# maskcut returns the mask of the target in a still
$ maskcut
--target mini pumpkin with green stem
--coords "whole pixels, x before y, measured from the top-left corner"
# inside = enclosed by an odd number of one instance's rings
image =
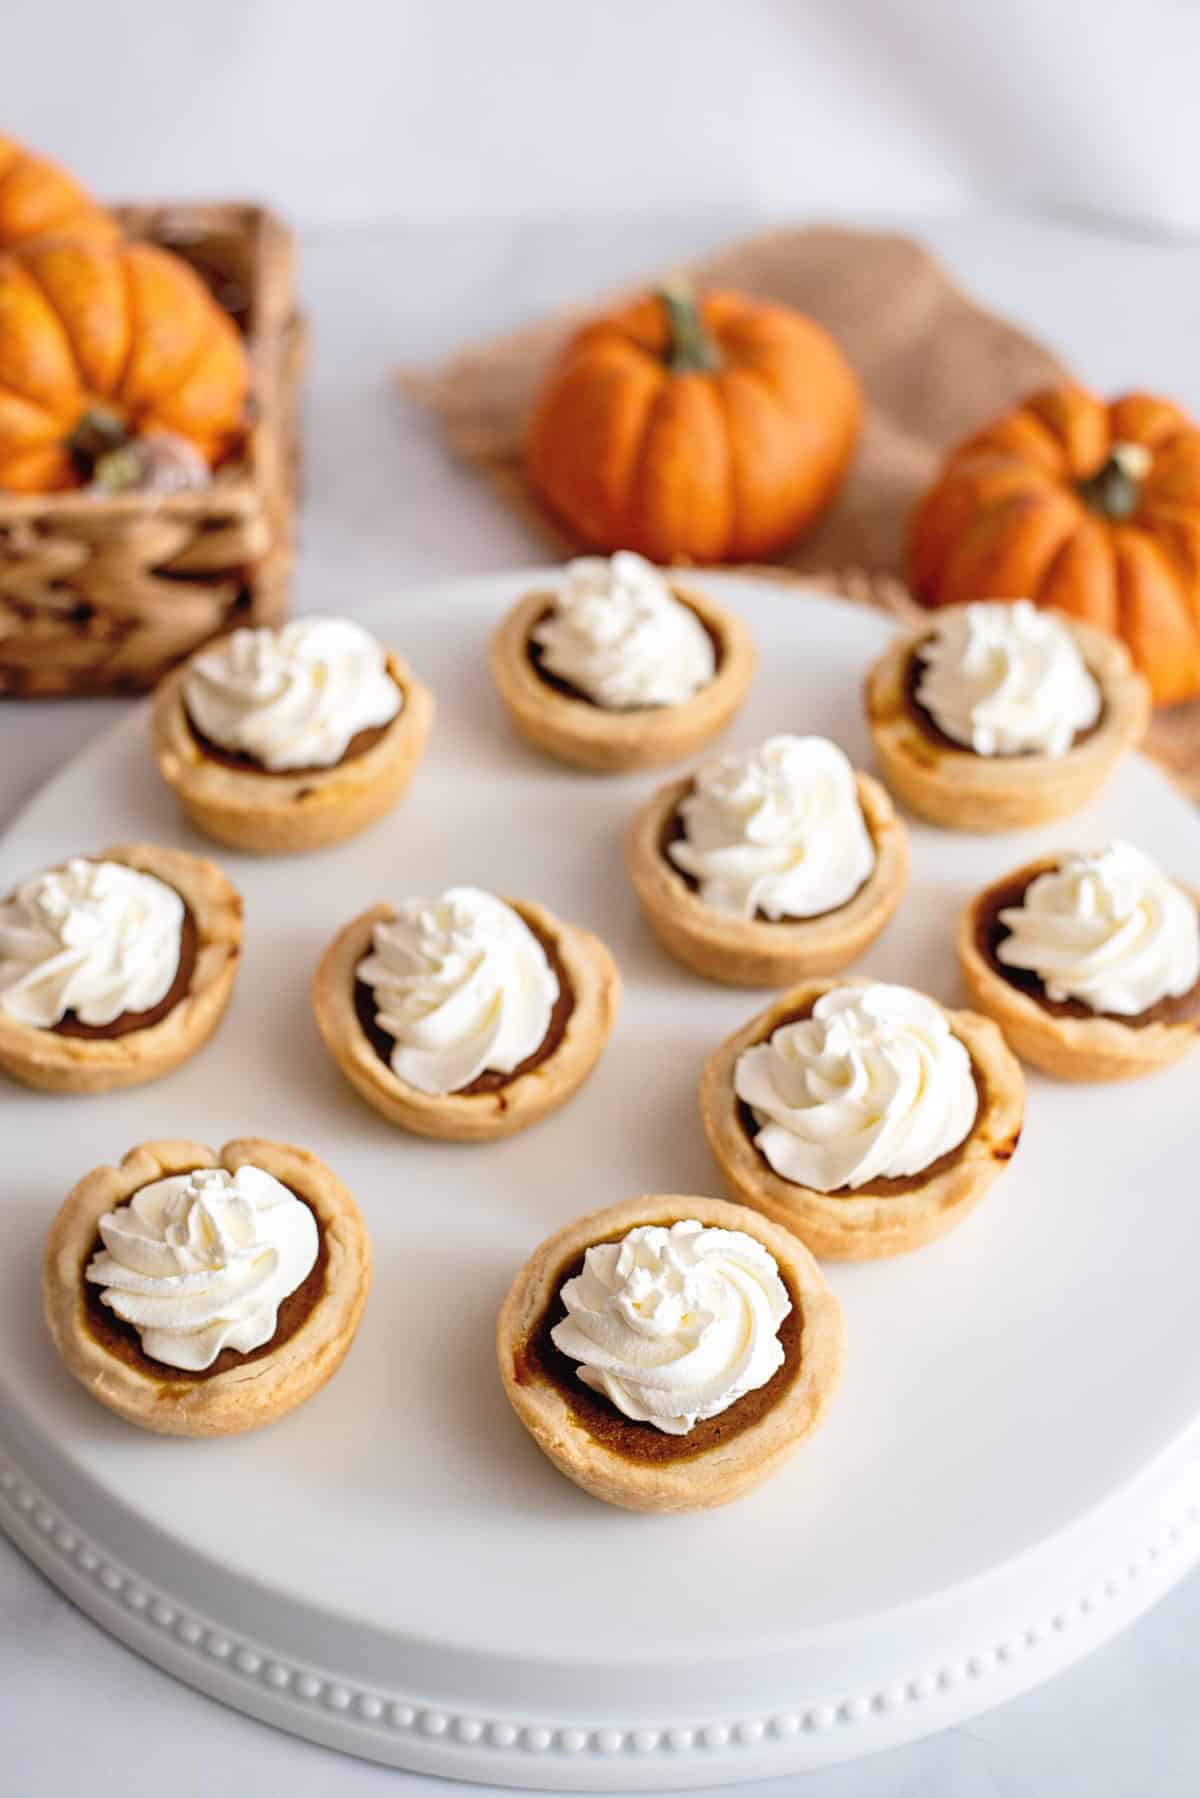
[[[534,491],[580,543],[603,552],[632,549],[659,563],[745,561],[766,557],[794,540],[826,510],[844,479],[858,438],[863,406],[858,380],[835,342],[819,324],[789,308],[730,291],[696,296],[677,283],[593,321],[569,342],[538,396],[526,438],[526,473]]]

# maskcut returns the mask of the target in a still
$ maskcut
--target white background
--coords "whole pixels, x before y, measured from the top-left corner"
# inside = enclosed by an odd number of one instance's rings
[[[1182,0],[738,0],[195,0],[12,0],[3,10],[4,123],[88,172],[103,193],[264,194],[307,224],[402,216],[554,215],[695,207],[699,199],[777,214],[955,210],[982,198],[1103,213],[1183,229],[1200,226],[1200,8]]]
[[[1044,335],[1098,384],[1164,386],[1200,410],[1195,328],[1200,256],[1185,240],[1200,223],[1200,10],[1186,0],[980,5],[943,0],[831,0],[827,6],[722,0],[487,4],[212,0],[199,5],[15,0],[3,24],[4,125],[77,165],[105,195],[267,196],[309,227],[304,279],[317,333],[309,416],[309,516],[332,553],[300,567],[299,604],[351,612],[363,587],[528,561],[538,552],[471,482],[444,463],[424,424],[389,388],[389,363],[417,359],[781,217],[895,215],[917,225],[979,296]],[[334,1798],[417,1792],[418,1783],[281,1738],[182,1689],[99,1635],[0,1542],[0,1726],[6,1798],[67,1798],[86,1775],[133,1798],[204,1798],[220,1790]],[[877,1760],[787,1784],[805,1798],[1036,1798],[1190,1798],[1200,1787],[1200,1581],[1195,1577],[1128,1635],[1050,1687],[950,1735]],[[123,708],[109,704],[0,709],[0,824],[59,761]],[[1086,231],[1014,219],[1012,207],[1088,213]],[[1146,227],[1179,232],[1174,246],[1137,240]],[[1095,229],[1100,215],[1122,220],[1121,235]]]

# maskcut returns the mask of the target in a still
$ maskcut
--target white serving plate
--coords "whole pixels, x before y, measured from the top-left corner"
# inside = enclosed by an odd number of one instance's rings
[[[830,1269],[848,1316],[849,1350],[844,1383],[823,1429],[768,1486],[727,1510],[680,1518],[631,1516],[596,1504],[554,1473],[507,1410],[494,1364],[493,1319],[510,1277],[536,1241],[570,1216],[645,1191],[720,1191],[698,1121],[695,1084],[706,1053],[766,998],[703,984],[663,957],[641,922],[620,864],[621,826],[655,777],[581,777],[538,757],[511,737],[487,681],[483,645],[492,622],[542,571],[428,587],[363,618],[433,684],[440,709],[429,753],[400,809],[367,837],[300,861],[222,857],[247,899],[246,963],[218,1042],[160,1085],[92,1100],[0,1092],[7,1228],[0,1270],[0,1521],[58,1585],[116,1635],[201,1689],[284,1728],[380,1761],[479,1780],[576,1789],[638,1789],[731,1781],[847,1758],[945,1726],[1043,1679],[1131,1619],[1200,1553],[1200,1338],[1195,1301],[1200,1222],[1195,1173],[1197,1061],[1122,1088],[1074,1088],[1031,1076],[1026,1131],[1015,1162],[976,1213],[943,1242],[897,1261]],[[221,1141],[249,1132],[304,1143],[325,1158],[359,1197],[375,1247],[375,1290],[347,1365],[311,1403],[267,1431],[230,1441],[174,1441],[141,1434],[91,1402],[58,1365],[38,1313],[40,1243],[55,1206],[80,1173],[151,1136]],[[324,1053],[309,1011],[308,977],[334,928],[371,902],[466,880],[541,899],[609,941],[626,977],[624,1007],[600,1070],[567,1110],[512,1142],[478,1148],[428,1144],[394,1130],[355,1097]],[[864,967],[959,999],[950,941],[955,911],[983,881],[1045,849],[1129,835],[1193,885],[1200,884],[1200,822],[1152,764],[1130,757],[1100,801],[1062,827],[987,840],[914,827],[914,881],[900,913]],[[754,695],[726,740],[746,745],[779,728],[827,733],[869,766],[859,682],[890,626],[868,610],[743,577],[704,578],[746,615],[761,648]],[[0,845],[0,888],[66,853],[142,837],[203,851],[150,766],[143,708],[45,788]]]

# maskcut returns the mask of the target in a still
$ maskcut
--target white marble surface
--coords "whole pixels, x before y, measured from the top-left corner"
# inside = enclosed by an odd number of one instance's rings
[[[539,549],[461,472],[448,466],[423,420],[397,397],[387,378],[389,363],[433,358],[461,341],[728,238],[747,221],[710,212],[704,216],[482,226],[413,224],[316,236],[307,244],[303,279],[316,333],[308,416],[308,492],[297,597],[299,607],[353,611],[362,596],[398,595],[412,576],[487,569],[536,559]],[[120,1787],[126,1798],[197,1798],[220,1789],[358,1798],[385,1789],[435,1798],[449,1785],[347,1761],[225,1711],[137,1659],[84,1620],[0,1538],[0,1790],[14,1798],[68,1798],[84,1776]],[[1195,1574],[1124,1636],[1055,1682],[963,1727],[888,1755],[759,1789],[800,1788],[812,1798],[1028,1798],[1077,1790],[1091,1798],[1189,1798],[1200,1786],[1200,1574]],[[1200,246],[1110,237],[1061,224],[979,214],[920,231],[967,287],[1068,353],[1079,374],[1103,387],[1162,387],[1200,412],[1200,359],[1195,352],[1195,294],[1200,288]],[[0,825],[59,764],[125,709],[119,702],[0,706]]]

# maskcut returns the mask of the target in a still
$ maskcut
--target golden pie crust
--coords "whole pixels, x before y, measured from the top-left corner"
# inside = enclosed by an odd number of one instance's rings
[[[745,623],[696,590],[672,583],[671,593],[700,619],[717,649],[717,666],[713,679],[688,700],[669,706],[614,711],[562,692],[542,678],[528,655],[532,629],[556,601],[551,591],[528,594],[502,620],[490,644],[490,666],[495,687],[517,731],[534,746],[571,765],[594,772],[619,773],[684,760],[723,730],[743,703],[755,669],[755,650]]]
[[[190,660],[166,677],[155,692],[151,720],[152,744],[159,771],[192,822],[204,833],[226,845],[257,854],[291,854],[323,848],[361,833],[393,808],[403,794],[422,755],[434,719],[434,697],[395,653],[387,652],[387,671],[403,696],[403,708],[367,750],[328,769],[274,773],[231,767],[208,754],[191,729],[183,696]]]
[[[153,1141],[132,1149],[117,1167],[103,1166],[86,1175],[67,1196],[50,1229],[43,1264],[43,1307],[50,1334],[66,1366],[94,1398],[135,1425],[156,1433],[186,1436],[228,1435],[260,1428],[310,1398],[340,1366],[360,1320],[370,1286],[370,1250],[362,1217],[350,1193],[316,1157],[301,1149],[250,1137],[230,1142],[217,1154],[202,1144],[185,1141]],[[158,1179],[208,1166],[235,1170],[247,1162],[272,1175],[309,1205],[317,1220],[325,1250],[323,1287],[298,1328],[278,1345],[212,1375],[182,1375],[165,1364],[129,1363],[100,1342],[90,1329],[85,1298],[85,1269],[95,1250],[100,1218]]]
[[[1113,1081],[1139,1077],[1181,1060],[1200,1040],[1200,1020],[1160,1021],[1137,1025],[1103,1013],[1088,1017],[1061,1016],[1001,975],[978,944],[980,915],[991,908],[993,894],[1019,882],[1026,883],[1060,865],[1060,856],[1049,856],[1028,863],[978,893],[960,914],[956,934],[956,948],[963,979],[972,1002],[997,1023],[1014,1052],[1024,1061],[1053,1077],[1076,1082]],[[1178,883],[1200,908],[1200,893]]]
[[[365,1032],[355,1005],[356,967],[371,952],[375,924],[395,918],[395,908],[379,903],[347,924],[326,949],[313,976],[312,1001],[321,1037],[344,1075],[365,1100],[390,1121],[420,1136],[463,1142],[489,1141],[512,1135],[532,1125],[567,1102],[593,1071],[608,1040],[620,998],[620,975],[607,945],[584,929],[564,922],[539,904],[510,898],[506,900],[540,938],[553,944],[574,998],[561,1039],[545,1059],[491,1091],[429,1095],[397,1077]]]
[[[499,1314],[496,1339],[501,1378],[512,1408],[544,1454],[565,1476],[595,1498],[625,1509],[679,1513],[716,1507],[742,1496],[772,1475],[819,1424],[838,1384],[844,1353],[844,1326],[841,1308],[810,1253],[786,1229],[743,1207],[710,1198],[656,1195],[633,1199],[575,1220],[542,1243],[515,1278]],[[744,1429],[688,1458],[657,1462],[632,1460],[592,1434],[574,1412],[562,1388],[530,1366],[523,1350],[557,1293],[563,1269],[590,1245],[620,1237],[638,1225],[671,1223],[685,1219],[750,1235],[772,1253],[801,1317],[797,1369],[776,1401]]]
[[[118,862],[159,879],[181,895],[196,927],[196,958],[188,990],[158,1023],[109,1039],[76,1038],[21,1022],[0,1010],[0,1068],[23,1084],[45,1092],[98,1094],[159,1079],[192,1057],[215,1032],[231,996],[242,952],[242,899],[214,861],[154,845],[135,843],[108,848],[88,860]]]
[[[873,984],[861,978],[807,981],[787,992],[719,1046],[704,1067],[700,1089],[701,1114],[708,1141],[733,1198],[784,1224],[819,1257],[838,1260],[871,1259],[908,1252],[937,1239],[958,1224],[984,1195],[1015,1153],[1024,1117],[1024,1078],[995,1023],[970,1011],[945,1011],[950,1025],[970,1054],[980,1098],[976,1120],[963,1144],[926,1173],[904,1181],[880,1181],[878,1192],[845,1190],[827,1194],[785,1180],[768,1165],[748,1135],[733,1084],[737,1060],[745,1049],[770,1037],[779,1026],[809,1012],[821,995],[838,987]]]
[[[1101,689],[1104,707],[1098,726],[1058,758],[1036,754],[986,757],[936,739],[913,712],[907,692],[911,658],[953,608],[944,608],[916,630],[898,639],[869,670],[864,688],[868,724],[884,777],[895,794],[915,813],[943,827],[974,832],[1006,831],[1041,825],[1077,812],[1100,791],[1124,753],[1142,739],[1150,721],[1150,690],[1119,641],[1062,613],[1057,615],[1074,638],[1088,668]]]
[[[645,917],[664,949],[683,965],[706,978],[740,986],[780,986],[808,976],[837,972],[855,960],[879,935],[896,910],[907,887],[910,859],[908,834],[884,788],[869,775],[855,773],[858,801],[876,852],[876,866],[856,894],[842,906],[810,919],[775,921],[731,918],[709,907],[666,856],[664,845],[674,816],[693,785],[690,778],[674,782],[657,790],[634,815],[625,839],[626,866]]]

